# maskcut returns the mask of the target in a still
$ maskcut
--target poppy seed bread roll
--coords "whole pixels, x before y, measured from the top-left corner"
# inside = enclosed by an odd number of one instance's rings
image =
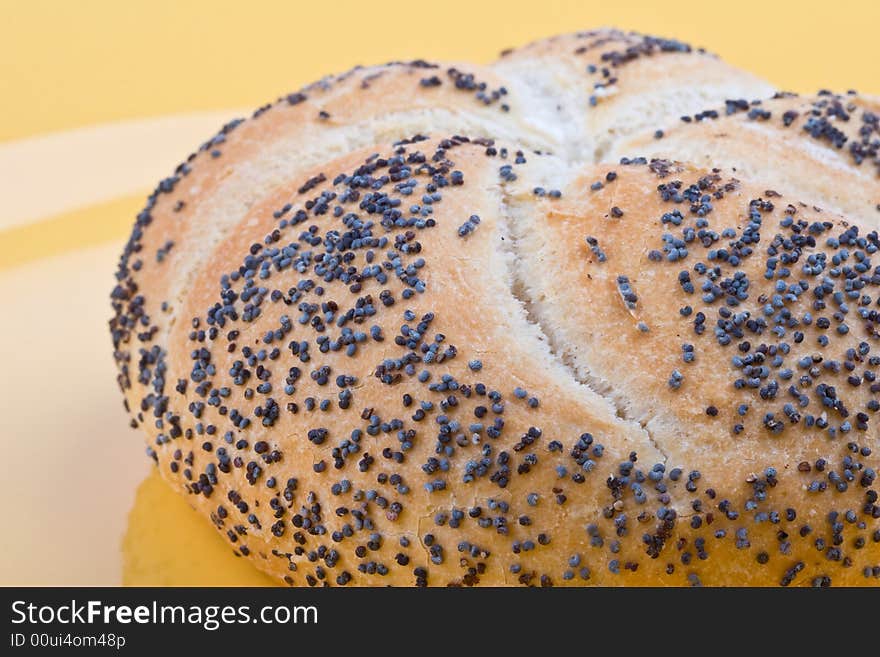
[[[582,585],[875,584],[880,574],[880,512],[876,489],[880,352],[880,274],[877,227],[841,218],[757,180],[741,180],[720,161],[709,168],[632,156],[615,165],[593,164],[596,135],[563,137],[507,73],[416,63],[356,71],[292,95],[212,140],[150,198],[121,259],[111,327],[120,382],[134,425],[142,427],[160,474],[218,529],[233,550],[279,582],[291,585]]]

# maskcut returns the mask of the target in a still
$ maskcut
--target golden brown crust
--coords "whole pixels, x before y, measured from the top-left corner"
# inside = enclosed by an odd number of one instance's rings
[[[880,575],[880,508],[875,490],[879,358],[877,235],[755,184],[665,161],[636,160],[614,167],[572,165],[598,132],[565,142],[506,70],[468,77],[463,66],[438,68],[420,62],[356,71],[306,88],[256,113],[255,120],[227,128],[151,196],[121,260],[111,325],[121,388],[162,475],[226,536],[233,549],[280,582],[310,585],[788,584],[871,583]],[[625,66],[661,66],[653,55],[683,56],[671,69],[718,80],[726,68],[682,50],[634,37],[638,54]],[[640,86],[607,103],[618,127]],[[525,49],[533,64],[557,56],[560,42]],[[657,116],[677,106],[655,95]]]
[[[853,93],[841,95],[824,92],[815,96],[801,97],[791,94],[780,94],[770,99],[749,101],[742,99],[727,100],[726,105],[656,123],[638,136],[616,143],[606,158],[615,162],[621,157],[670,157],[710,168],[720,162],[740,175],[860,222],[865,229],[880,226],[880,99]]]
[[[765,553],[769,559],[747,582],[775,584],[792,564],[805,564],[800,578],[856,583],[867,573],[873,578],[880,557],[875,484],[880,356],[876,307],[880,272],[877,267],[878,235],[791,199],[730,177],[730,173],[701,171],[664,162],[643,162],[593,169],[573,190],[520,228],[521,273],[535,313],[577,375],[615,400],[621,415],[645,427],[669,467],[699,470],[694,498],[703,506],[696,513],[677,495],[669,504],[700,524],[695,531],[681,532],[691,546],[699,535],[711,546],[721,543],[713,533],[722,529],[743,551],[722,566],[710,559],[695,571],[704,583],[727,584],[745,583],[724,570]],[[736,514],[731,522],[717,524],[725,514]]]
[[[607,458],[622,460],[632,451],[651,454],[641,431],[620,422],[607,402],[549,369],[539,337],[508,288],[499,169],[525,157],[521,154],[451,141],[439,152],[435,141],[399,147],[401,162],[411,161],[415,201],[423,197],[426,183],[445,180],[428,216],[438,225],[376,232],[388,245],[347,249],[355,268],[388,273],[383,283],[365,275],[356,294],[338,280],[326,282],[312,270],[314,260],[305,256],[269,277],[258,323],[241,321],[247,310],[240,302],[213,339],[198,332],[210,329],[205,311],[217,307],[221,273],[239,271],[265,235],[279,234],[278,249],[289,243],[311,252],[310,225],[324,241],[344,234],[343,219],[312,211],[296,225],[286,225],[272,213],[297,195],[298,182],[280,189],[253,209],[193,282],[180,316],[200,318],[197,324],[175,323],[165,361],[169,382],[182,378],[172,407],[192,409],[199,417],[181,418],[182,427],[195,423],[194,431],[154,447],[163,475],[199,494],[190,500],[227,533],[237,550],[254,555],[261,568],[300,585],[322,579],[307,555],[310,550],[334,549],[331,583],[414,584],[423,579],[432,584],[463,582],[506,583],[508,562],[490,558],[497,536],[536,542],[538,534],[562,531],[565,508],[547,516],[537,528],[518,526],[512,512],[491,508],[540,491],[548,504],[566,489],[548,462],[562,465],[567,457],[556,450],[544,458],[549,464],[528,478],[515,479],[510,473],[522,438],[536,422],[553,434],[582,434],[584,425],[608,438]],[[439,516],[476,510],[506,525],[479,527],[476,517],[463,521],[477,556],[459,555],[447,525],[433,527]],[[328,184],[343,173],[354,174],[368,156],[362,152],[326,166],[326,181],[310,191],[306,203],[328,191],[345,196],[345,183]],[[604,483],[581,485],[572,525],[597,515]],[[350,352],[337,320],[358,303],[376,312],[343,325],[362,335]],[[401,286],[391,255],[404,258],[404,268],[424,259],[416,280]],[[489,323],[484,313],[463,310],[462,298],[494,299],[488,312],[500,319]],[[401,344],[401,325],[416,327],[433,314],[416,345]],[[512,394],[516,386],[541,392],[539,409]],[[359,175],[380,179],[390,168],[381,158]],[[417,361],[412,372],[382,366],[403,358]],[[377,192],[409,202],[408,195],[394,193],[394,181],[384,183]],[[458,231],[478,209],[480,222],[463,238]],[[449,431],[437,422],[440,416],[455,418],[462,428]],[[331,203],[355,212],[365,199]],[[432,390],[445,376],[456,382],[446,391]],[[503,379],[512,389],[496,392],[490,381]],[[428,289],[407,299],[406,290],[420,289],[422,280]],[[471,461],[482,461],[476,475],[467,474]],[[318,346],[326,336],[333,346],[323,354]],[[197,386],[211,367],[210,386]],[[302,360],[301,342],[309,343],[308,360]],[[322,289],[320,295],[302,282],[309,280]],[[425,356],[430,345],[437,345],[437,357]],[[284,334],[265,343],[268,330]],[[510,342],[510,354],[499,353],[498,346]],[[332,322],[323,314],[337,303]],[[415,238],[392,246],[409,231]],[[305,265],[304,276],[287,273]],[[494,463],[506,453],[513,463]],[[368,547],[374,534],[381,549]],[[294,206],[285,217],[295,217],[300,207]],[[480,369],[472,360],[489,358]],[[474,411],[498,404],[497,411]]]
[[[517,102],[501,91],[504,87],[491,72],[476,66],[438,65],[417,61],[354,69],[342,75],[325,79],[256,110],[250,119],[230,122],[175,169],[174,174],[161,182],[147,200],[120,259],[113,299],[115,316],[111,324],[120,383],[137,423],[149,422],[154,399],[163,397],[164,381],[157,371],[169,326],[176,320],[178,306],[195,270],[254,204],[279,184],[300,178],[311,168],[359,148],[415,135],[427,128],[446,134],[461,132],[490,137],[517,135],[517,140],[535,149],[548,143],[521,120]],[[302,178],[303,195],[311,184]]]

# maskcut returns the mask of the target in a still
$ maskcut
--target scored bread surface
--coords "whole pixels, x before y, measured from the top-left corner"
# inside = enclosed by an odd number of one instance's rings
[[[869,102],[854,97],[776,98],[755,106],[782,116],[791,104],[840,103],[847,117],[846,141],[863,140],[865,157],[833,155],[847,178],[814,187],[732,156],[702,159],[673,150],[661,159],[639,157],[650,142],[639,135],[737,97],[770,97],[768,85],[680,42],[604,29],[546,40],[506,54],[492,67],[414,62],[359,69],[312,85],[227,126],[158,187],[139,217],[119,264],[111,324],[121,389],[161,474],[219,529],[233,550],[281,583],[296,585],[871,584],[880,576],[880,512],[876,489],[880,352],[880,275],[876,218],[861,200],[876,182],[877,121]],[[826,162],[775,128],[764,140],[791,139],[790,159],[823,173]],[[637,144],[626,156],[616,151],[623,136]],[[685,144],[688,124],[665,132]],[[835,111],[822,115],[832,126],[845,120]],[[735,116],[716,120],[742,129]]]

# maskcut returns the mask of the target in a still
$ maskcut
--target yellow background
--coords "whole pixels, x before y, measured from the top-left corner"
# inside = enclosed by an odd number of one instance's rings
[[[682,39],[708,49],[790,91],[811,92],[824,88],[880,94],[876,36],[880,7],[878,0],[815,2],[668,0],[535,0],[345,1],[295,2],[148,0],[0,0],[0,298],[3,302],[0,371],[0,497],[16,500],[17,529],[0,535],[0,583],[115,584],[119,577],[118,544],[136,484],[148,469],[138,437],[128,429],[115,386],[106,322],[114,259],[147,190],[224,121],[317,78],[355,65],[414,58],[491,61],[501,49],[554,33],[608,25]]]

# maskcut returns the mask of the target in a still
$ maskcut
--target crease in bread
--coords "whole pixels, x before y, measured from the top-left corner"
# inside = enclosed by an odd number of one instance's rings
[[[151,195],[120,261],[111,327],[120,385],[160,472],[245,557],[280,583],[312,585],[638,584],[865,584],[880,578],[880,510],[875,492],[879,353],[877,226],[868,215],[852,223],[811,207],[827,201],[731,171],[722,157],[703,167],[626,155],[619,165],[596,164],[623,138],[729,97],[770,95],[766,84],[681,43],[606,29],[545,41],[507,55],[492,67],[412,62],[352,71],[305,88],[222,130]]]

